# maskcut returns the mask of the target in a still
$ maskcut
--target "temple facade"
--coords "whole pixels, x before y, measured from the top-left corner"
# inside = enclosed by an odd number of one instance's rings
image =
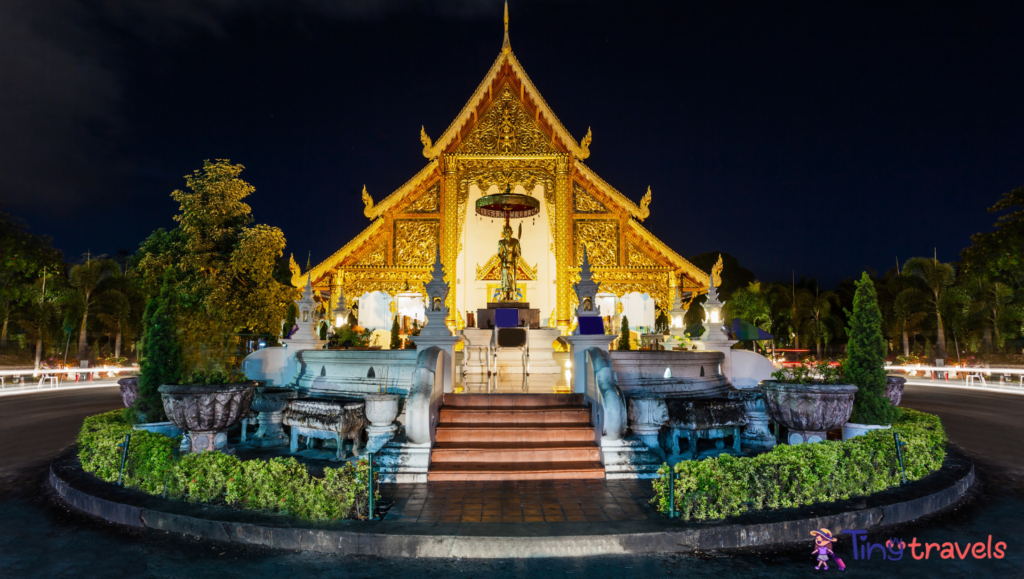
[[[565,128],[537,90],[510,48],[507,12],[501,53],[461,112],[435,141],[421,128],[425,167],[396,190],[376,203],[364,187],[363,200],[368,226],[323,262],[305,272],[291,259],[292,283],[302,288],[310,278],[330,318],[342,294],[349,305],[359,300],[359,325],[387,329],[394,315],[423,320],[423,288],[439,250],[448,284],[448,327],[459,331],[468,323],[470,314],[495,299],[500,277],[497,250],[504,222],[475,214],[473,203],[482,196],[507,191],[529,195],[540,201],[540,214],[522,221],[521,255],[517,270],[517,296],[541,312],[541,325],[567,332],[572,324],[576,295],[573,291],[585,247],[598,289],[598,304],[606,316],[628,315],[632,326],[654,325],[655,308],[668,312],[709,289],[709,276],[674,251],[643,226],[653,197],[649,188],[638,203],[600,178],[585,162],[590,156],[591,131],[578,142]]]

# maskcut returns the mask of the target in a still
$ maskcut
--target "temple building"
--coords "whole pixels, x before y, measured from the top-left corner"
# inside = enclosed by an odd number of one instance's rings
[[[654,326],[656,308],[666,312],[708,290],[710,277],[670,248],[641,224],[650,214],[651,193],[627,195],[606,182],[589,166],[591,131],[578,141],[565,128],[538,91],[511,49],[506,8],[504,42],[495,62],[450,126],[435,140],[421,127],[425,166],[398,189],[375,203],[364,186],[363,199],[368,226],[323,262],[304,272],[292,259],[293,285],[304,288],[308,279],[333,313],[342,294],[349,305],[358,300],[360,326],[388,329],[394,314],[423,321],[423,284],[429,281],[437,250],[440,254],[449,288],[447,325],[456,331],[466,326],[472,313],[494,301],[499,284],[498,244],[504,221],[477,215],[473,204],[482,196],[508,191],[529,195],[540,201],[540,214],[513,224],[522,227],[517,275],[517,297],[540,311],[540,326],[570,330],[576,298],[573,288],[585,248],[595,281],[599,283],[598,304],[605,315],[628,315],[632,327]]]

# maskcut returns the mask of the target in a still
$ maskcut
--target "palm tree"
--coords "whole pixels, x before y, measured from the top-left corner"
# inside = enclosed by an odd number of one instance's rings
[[[800,290],[796,295],[796,305],[795,310],[799,328],[807,337],[816,343],[817,359],[822,361],[822,342],[828,343],[833,338],[843,336],[843,330],[841,322],[832,312],[833,305],[839,307],[839,298],[834,292],[830,291],[812,293],[808,290]]]
[[[97,290],[105,279],[119,271],[117,263],[100,255],[97,259],[87,259],[86,263],[77,265],[72,268],[69,275],[69,282],[73,290],[69,298],[75,302],[82,314],[81,326],[79,335],[78,356],[80,360],[88,358],[87,324],[91,308],[97,295]]]
[[[983,334],[982,342],[986,350],[991,351],[994,342],[995,346],[1002,349],[1006,337],[1003,329],[1020,320],[1020,307],[1013,304],[1014,296],[1013,288],[1001,281],[995,281],[984,275],[975,275],[966,280],[964,284],[967,292],[971,299],[970,312],[982,318],[983,324],[982,330]]]
[[[922,291],[923,283],[919,277],[908,275],[897,270],[890,270],[879,285],[878,298],[880,308],[882,312],[885,331],[893,341],[902,341],[903,356],[910,356],[910,336],[920,333],[922,323],[927,319],[927,295]]]
[[[774,335],[781,329],[782,321],[788,314],[790,306],[790,301],[788,290],[776,284],[756,282],[750,282],[748,286],[735,291],[725,306],[730,317],[738,317],[764,330],[773,334],[772,343],[773,354],[775,349],[775,340]]]
[[[909,259],[904,266],[904,273],[919,277],[924,283],[931,295],[928,299],[930,308],[934,310],[937,323],[937,341],[935,349],[935,358],[946,360],[946,343],[941,310],[947,291],[955,283],[955,270],[952,264],[938,262],[936,258],[931,259],[918,257]]]
[[[44,340],[51,334],[52,327],[58,318],[57,295],[53,290],[47,288],[47,279],[44,271],[43,277],[26,290],[28,297],[22,310],[18,324],[28,333],[28,338],[36,342],[34,369],[38,371],[42,356]]]
[[[114,275],[105,279],[100,287],[100,291],[97,301],[98,310],[97,317],[113,340],[114,344],[113,354],[115,358],[120,358],[122,349],[124,335],[135,336],[141,331],[141,318],[145,305],[136,279],[119,271]]]

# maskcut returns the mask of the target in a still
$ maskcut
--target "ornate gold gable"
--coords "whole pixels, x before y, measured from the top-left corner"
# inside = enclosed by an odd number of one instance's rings
[[[481,281],[487,281],[500,280],[500,260],[496,252],[483,266],[476,265],[476,280]],[[537,271],[538,267],[536,264],[531,268],[520,254],[517,263],[517,275],[515,279],[525,281],[535,281],[537,278]]]
[[[590,157],[591,130],[578,143],[546,103],[512,52],[506,31],[502,51],[459,115],[435,142],[421,126],[420,138],[428,164],[403,185],[376,204],[365,186],[362,195],[365,215],[372,221],[368,228],[310,272],[317,289],[331,288],[333,306],[339,289],[352,299],[369,291],[422,291],[422,283],[428,280],[436,252],[440,251],[446,279],[451,285],[448,304],[455,316],[459,310],[453,306],[459,289],[453,275],[467,212],[470,187],[475,184],[482,190],[522,186],[529,193],[541,184],[557,270],[555,316],[560,327],[568,327],[574,295],[571,288],[585,247],[601,290],[621,295],[635,291],[649,293],[662,308],[670,308],[675,288],[693,295],[707,290],[708,275],[689,263],[639,224],[650,215],[651,189],[637,203],[607,183],[581,161]],[[477,280],[497,279],[495,258],[476,268]],[[519,261],[519,279],[537,280],[537,270]],[[305,275],[293,261],[291,268],[295,285],[305,284]]]

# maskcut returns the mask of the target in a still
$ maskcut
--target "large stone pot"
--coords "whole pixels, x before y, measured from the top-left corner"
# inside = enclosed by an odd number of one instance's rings
[[[126,377],[118,380],[117,382],[119,386],[123,403],[127,409],[128,408],[132,407],[138,398],[138,377]]]
[[[171,422],[186,432],[189,451],[196,452],[212,450],[224,451],[227,446],[227,429],[241,421],[249,411],[253,401],[256,389],[256,383],[209,385],[164,385],[159,388],[165,412]]]
[[[853,403],[858,387],[848,384],[791,384],[774,381],[762,381],[761,385],[764,391],[765,406],[771,418],[786,427],[789,431],[788,444],[825,441],[828,431],[838,428],[848,421],[853,409]]]
[[[367,430],[369,434],[389,433],[393,432],[398,428],[394,423],[399,413],[399,406],[400,396],[393,394],[369,394],[364,397],[366,417],[371,424]]]
[[[647,397],[640,398],[627,398],[627,410],[628,424],[633,433],[639,437],[648,448],[660,453],[662,452],[659,443],[659,435],[662,428],[669,420],[668,408],[663,398]]]
[[[904,390],[906,382],[906,378],[898,376],[887,376],[885,395],[889,398],[893,406],[899,406]]]
[[[254,411],[259,413],[259,428],[251,442],[252,446],[268,448],[289,445],[289,438],[282,428],[283,413],[289,402],[298,397],[298,392],[294,389],[271,387],[258,387],[251,408]]]

